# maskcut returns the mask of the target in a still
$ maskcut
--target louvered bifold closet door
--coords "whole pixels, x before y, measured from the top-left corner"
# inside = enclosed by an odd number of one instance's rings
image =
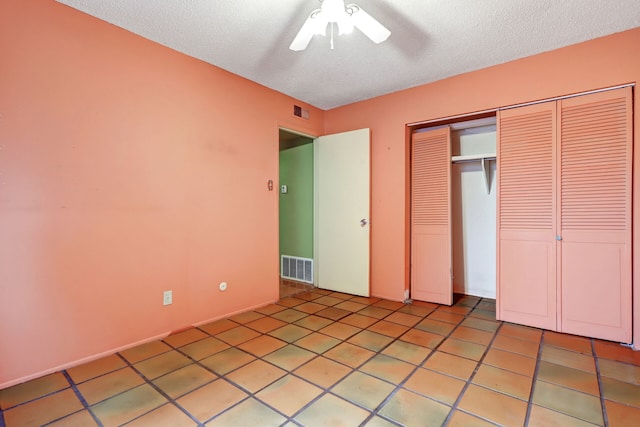
[[[427,131],[413,133],[412,138],[411,208],[411,299],[451,305],[453,297],[451,271],[451,231],[450,186],[451,168],[450,129],[446,127]]]
[[[498,115],[498,174],[498,205],[497,218],[498,222],[497,315],[502,320],[548,329],[556,330],[556,247],[554,230],[556,225],[555,194],[555,166],[556,110],[555,101],[501,111]]]
[[[561,331],[621,342],[630,342],[632,337],[631,244],[632,115],[631,88],[624,88],[560,101],[560,157],[561,179],[560,200],[561,214]]]

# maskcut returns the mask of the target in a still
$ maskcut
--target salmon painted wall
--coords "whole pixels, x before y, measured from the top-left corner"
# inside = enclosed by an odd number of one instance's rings
[[[408,212],[407,205],[408,141],[406,124],[491,109],[526,102],[640,81],[640,28],[632,30],[454,77],[370,100],[327,111],[325,115],[325,132],[332,133],[367,127],[372,131],[372,231],[372,295],[401,301],[404,291],[409,287]],[[635,149],[634,242],[640,241],[640,211],[638,203],[640,196],[639,149]],[[635,343],[640,345],[640,278],[636,273],[634,283]],[[636,91],[634,120],[636,147],[640,141],[639,98]],[[634,252],[634,270],[640,272],[640,250]]]
[[[322,134],[324,113],[307,105],[313,119],[306,121],[292,116],[293,99],[166,48],[50,0],[3,0],[0,4],[0,240],[0,388],[192,325],[276,301],[279,293],[278,220],[278,191],[267,191],[267,180],[272,179],[278,189],[278,125],[312,134]],[[162,306],[162,291],[173,290],[173,305]],[[224,294],[217,289],[222,280],[230,285]]]

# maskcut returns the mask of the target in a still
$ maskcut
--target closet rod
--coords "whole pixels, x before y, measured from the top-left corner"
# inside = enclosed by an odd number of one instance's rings
[[[584,95],[596,93],[623,88],[628,87],[635,87],[635,83],[631,83],[599,89],[573,94],[523,103],[510,105],[493,109],[491,109],[456,115],[439,118],[428,120],[409,123],[406,126],[412,127],[426,125],[434,123],[440,123],[464,118],[477,116],[496,112],[529,105],[533,105],[545,102],[554,101],[571,98]]]

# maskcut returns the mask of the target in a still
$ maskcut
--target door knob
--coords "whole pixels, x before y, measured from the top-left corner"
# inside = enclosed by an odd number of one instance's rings
[[[360,220],[361,227],[365,227],[369,222],[368,219],[366,219],[364,218]]]

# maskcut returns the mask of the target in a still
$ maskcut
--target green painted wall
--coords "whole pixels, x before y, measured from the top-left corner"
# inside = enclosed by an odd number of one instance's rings
[[[288,194],[280,194],[279,212],[280,228],[280,254],[284,255],[313,258],[313,144],[309,143],[280,151],[279,171],[279,184],[288,186]]]

